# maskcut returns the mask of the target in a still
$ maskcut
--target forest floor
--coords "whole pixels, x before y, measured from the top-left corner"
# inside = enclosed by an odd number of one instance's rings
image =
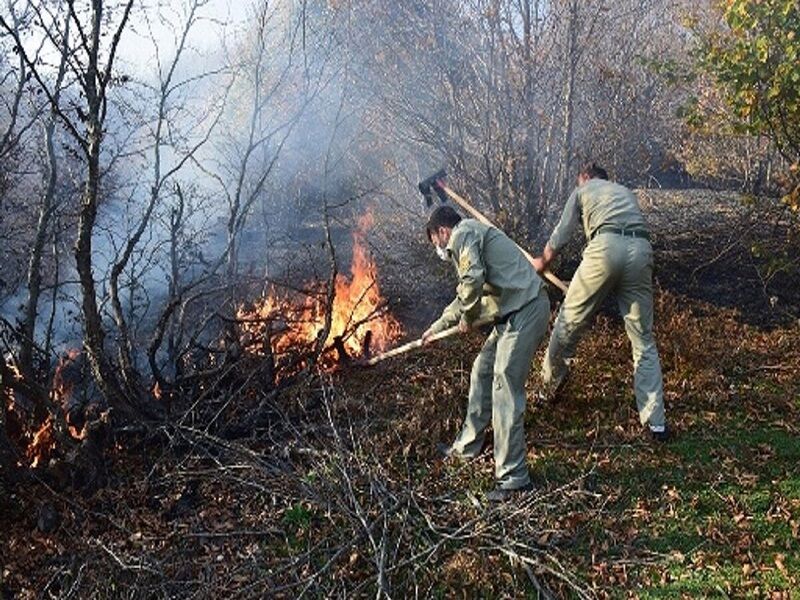
[[[639,597],[644,598],[795,597],[800,587],[800,284],[770,261],[784,252],[782,227],[728,193],[652,190],[641,193],[656,249],[656,333],[664,373],[667,410],[675,438],[665,445],[652,442],[639,424],[633,398],[629,346],[619,317],[604,309],[581,345],[569,383],[558,405],[530,401],[525,421],[534,491],[501,506],[488,506],[482,494],[493,485],[491,450],[467,464],[444,464],[434,459],[436,442],[452,440],[462,420],[471,362],[483,339],[476,333],[368,369],[352,368],[310,379],[277,396],[271,418],[245,439],[223,440],[189,411],[179,422],[150,433],[119,432],[108,462],[108,485],[88,496],[57,488],[43,476],[0,495],[0,597],[218,597],[237,598],[322,596],[545,597]],[[424,266],[435,260],[421,243],[401,264],[412,284],[402,286],[391,276],[386,289],[412,337],[437,309],[420,309],[424,296],[447,300],[451,280],[437,288],[438,267]],[[531,399],[539,384],[540,349],[529,382]],[[559,267],[561,275],[571,272],[575,257]]]

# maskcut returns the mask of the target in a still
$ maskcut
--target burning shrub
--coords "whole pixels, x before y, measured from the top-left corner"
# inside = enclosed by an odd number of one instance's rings
[[[370,212],[360,218],[353,234],[353,255],[350,278],[340,274],[336,277],[334,299],[331,307],[327,306],[325,285],[318,283],[308,286],[310,292],[304,296],[298,293],[280,293],[274,289],[248,307],[241,306],[237,314],[241,344],[249,354],[274,359],[278,377],[290,374],[303,366],[305,360],[325,333],[326,316],[330,309],[330,328],[322,345],[324,350],[319,362],[324,369],[332,369],[346,357],[361,357],[373,350],[383,351],[402,334],[402,326],[388,311],[377,281],[377,268],[367,249],[365,235],[375,220]],[[339,352],[338,360],[329,351],[334,348]]]
[[[19,450],[20,459],[33,468],[46,464],[57,453],[64,454],[68,448],[59,448],[59,443],[70,439],[83,441],[86,437],[90,422],[106,422],[107,416],[101,409],[100,396],[89,373],[84,355],[80,350],[74,349],[63,354],[57,364],[50,389],[27,381],[12,362],[5,362],[4,378],[0,385],[0,395],[3,401],[5,432],[8,438]]]

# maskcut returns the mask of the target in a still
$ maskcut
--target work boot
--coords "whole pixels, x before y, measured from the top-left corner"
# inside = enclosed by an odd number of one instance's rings
[[[665,443],[671,440],[671,433],[669,427],[664,424],[663,429],[655,430],[651,427],[649,428],[649,432],[652,440],[661,443]]]
[[[501,503],[528,492],[530,492],[534,489],[532,483],[527,484],[518,488],[509,489],[497,487],[486,494],[486,500],[491,503]]]
[[[543,400],[550,404],[555,404],[561,400],[561,395],[569,378],[570,371],[567,371],[564,375],[558,382],[547,384],[544,387],[544,391],[539,395]]]
[[[437,459],[443,463],[448,464],[457,464],[469,460],[468,458],[455,451],[451,445],[439,442],[436,446],[435,454]]]
[[[447,459],[451,457],[452,450],[452,446],[448,444],[441,442],[437,442],[435,450],[436,458],[443,460]]]

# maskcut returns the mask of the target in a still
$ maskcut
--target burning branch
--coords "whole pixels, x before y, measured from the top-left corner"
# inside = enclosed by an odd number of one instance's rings
[[[249,353],[261,356],[272,355],[277,363],[277,369],[284,375],[303,365],[319,364],[326,371],[351,358],[363,357],[374,349],[382,351],[403,333],[401,326],[387,310],[377,282],[377,268],[366,250],[364,238],[366,229],[374,222],[368,212],[360,221],[353,235],[353,259],[350,279],[334,271],[335,276],[327,286],[325,294],[310,295],[302,299],[294,294],[279,295],[274,289],[248,309],[240,308],[236,316],[243,348]],[[304,356],[300,364],[280,364],[284,356]],[[338,361],[333,359],[331,354],[335,349]],[[279,322],[283,325],[279,329],[272,326]]]

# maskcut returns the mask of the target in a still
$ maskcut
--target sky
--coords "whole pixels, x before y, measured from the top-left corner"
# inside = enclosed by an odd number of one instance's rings
[[[173,57],[182,28],[188,14],[189,0],[152,0],[131,16],[131,24],[122,35],[118,54],[119,62],[130,74],[142,79],[153,77],[157,46],[162,64],[166,64]],[[187,39],[187,47],[198,59],[211,58],[218,53],[225,38],[242,29],[247,22],[255,4],[255,0],[209,0],[196,12],[199,16],[197,23],[193,26]]]

